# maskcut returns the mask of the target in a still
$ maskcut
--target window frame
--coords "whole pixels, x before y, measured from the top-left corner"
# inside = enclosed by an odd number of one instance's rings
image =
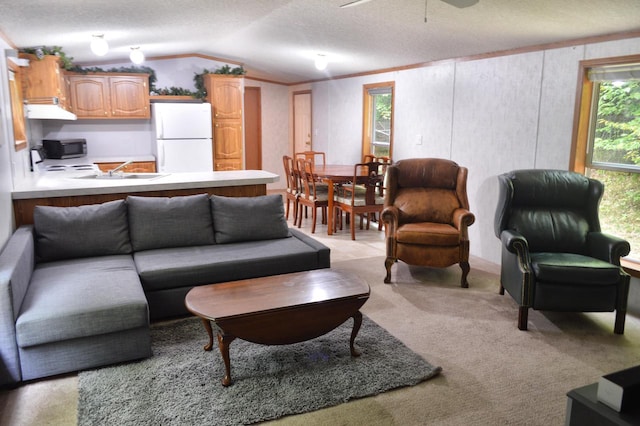
[[[389,152],[388,157],[392,159],[393,149],[394,123],[395,99],[395,81],[383,82],[363,85],[363,113],[362,136],[362,157],[368,154],[372,154],[372,148],[375,144],[373,142],[372,132],[374,108],[374,104],[373,100],[375,95],[380,93],[370,93],[389,88],[391,96],[391,112],[390,123],[389,146]]]
[[[574,122],[572,134],[572,144],[571,148],[569,169],[578,173],[585,174],[587,168],[591,165],[588,155],[590,133],[592,132],[592,116],[594,92],[596,84],[588,78],[588,73],[592,68],[630,63],[636,63],[640,62],[640,55],[625,56],[593,59],[580,61],[579,65],[574,114]],[[621,264],[625,271],[636,278],[640,278],[640,262],[632,260],[621,259]],[[627,170],[623,171],[638,173],[636,170]],[[598,164],[597,168],[606,169]]]

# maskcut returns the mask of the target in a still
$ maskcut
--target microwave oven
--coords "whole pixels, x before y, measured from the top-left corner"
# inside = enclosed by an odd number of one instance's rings
[[[46,139],[41,142],[45,152],[46,158],[51,159],[62,159],[83,157],[87,155],[87,150],[86,139]]]

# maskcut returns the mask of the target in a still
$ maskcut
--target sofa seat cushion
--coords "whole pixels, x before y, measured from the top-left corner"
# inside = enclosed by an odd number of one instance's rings
[[[47,343],[92,336],[148,326],[148,307],[131,255],[114,255],[53,262],[38,265],[35,269],[16,324],[16,337],[18,345],[23,348]]]
[[[193,247],[153,250],[134,253],[134,260],[145,292],[213,283],[300,271],[318,268],[319,251],[297,238],[276,239]]]
[[[601,260],[594,258],[577,254],[567,253],[552,253],[544,252],[542,253],[532,253],[531,258],[532,268],[538,281],[557,283],[566,283],[570,284],[579,283],[586,285],[605,285],[618,283],[620,279],[620,267]]]
[[[460,233],[456,228],[448,224],[424,222],[418,223],[408,223],[400,226],[396,233],[396,239],[398,243],[403,244],[433,245],[438,246],[458,246],[460,243]]]

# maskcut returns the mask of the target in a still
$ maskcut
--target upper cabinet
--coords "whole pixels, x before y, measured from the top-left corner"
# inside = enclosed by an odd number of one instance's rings
[[[207,93],[208,99],[212,106],[212,118],[214,138],[214,170],[238,170],[243,169],[243,144],[244,140],[243,125],[244,77],[215,74],[206,74],[203,79]]]
[[[85,118],[96,119],[146,119],[150,118],[149,97],[149,74],[142,74],[89,73],[91,74],[68,74],[67,77],[72,108],[79,119]]]
[[[22,78],[24,97],[28,102],[37,103],[49,103],[52,98],[56,98],[59,105],[65,109],[69,109],[66,86],[59,58],[54,55],[46,55],[39,59],[36,55],[21,53],[19,57],[29,59],[29,66],[24,68]]]

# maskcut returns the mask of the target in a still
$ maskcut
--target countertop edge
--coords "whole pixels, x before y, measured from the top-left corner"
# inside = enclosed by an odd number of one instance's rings
[[[95,180],[92,185],[63,188],[48,187],[44,188],[35,186],[19,188],[12,191],[12,199],[16,200],[37,198],[110,194],[128,192],[142,192],[187,189],[257,185],[273,183],[279,181],[279,175],[268,172],[261,172],[262,176],[250,176],[244,177],[238,176],[239,171],[232,171],[230,178],[221,178],[219,174],[225,172],[212,172],[218,175],[207,178],[197,178],[193,180],[185,179],[184,181],[162,182],[161,180],[140,182],[102,181],[96,185]]]

